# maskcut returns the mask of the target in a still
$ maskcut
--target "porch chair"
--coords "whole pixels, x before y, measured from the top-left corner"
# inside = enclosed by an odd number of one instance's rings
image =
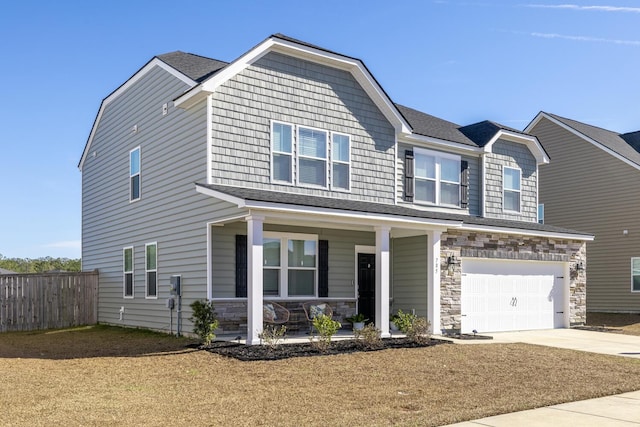
[[[332,317],[333,315],[333,311],[331,307],[328,303],[320,301],[308,301],[301,304],[305,313],[306,318],[309,323],[310,329],[309,333],[312,333],[313,329],[313,322],[314,318],[323,314],[327,316]]]
[[[269,302],[265,301],[263,304],[263,323],[266,323],[276,325],[286,324],[289,320],[290,314],[289,310],[281,305],[274,302]]]

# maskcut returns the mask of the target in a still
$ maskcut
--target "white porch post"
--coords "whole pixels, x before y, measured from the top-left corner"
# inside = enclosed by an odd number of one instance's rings
[[[263,225],[264,217],[251,216],[246,218],[247,224],[247,313],[247,345],[254,345],[260,344],[259,334],[261,334],[263,329],[263,240]]]
[[[441,328],[440,297],[440,247],[441,231],[432,231],[428,233],[429,244],[428,251],[428,261],[427,270],[428,274],[427,291],[427,301],[428,305],[427,314],[428,321],[430,322],[433,334],[439,334]]]
[[[375,326],[380,329],[382,338],[390,337],[389,328],[389,308],[390,286],[390,227],[376,227],[376,249],[375,256],[376,260],[375,271],[376,286],[375,319]]]

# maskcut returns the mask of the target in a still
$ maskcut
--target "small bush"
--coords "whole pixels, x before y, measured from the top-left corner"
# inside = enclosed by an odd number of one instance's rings
[[[213,302],[204,300],[195,300],[190,306],[192,310],[192,316],[190,320],[193,324],[193,331],[200,339],[202,344],[209,346],[216,336],[214,332],[219,324],[218,320],[216,318]]]
[[[410,313],[406,313],[401,310],[398,310],[397,315],[393,316],[394,320],[393,320],[396,325],[401,332],[407,335],[417,317],[415,314]]]
[[[430,329],[431,325],[427,319],[423,317],[416,317],[413,321],[406,333],[408,339],[420,344],[425,344],[429,342],[430,338]]]
[[[271,325],[264,328],[262,332],[258,335],[262,342],[266,345],[272,349],[279,345],[284,338],[287,329],[285,325],[280,325],[282,326],[278,327]]]
[[[363,329],[358,330],[354,330],[354,335],[358,342],[360,346],[364,348],[371,349],[379,348],[382,346],[381,333],[380,329],[376,328],[374,324],[370,323],[370,324],[365,325]]]
[[[318,341],[312,341],[316,347],[323,351],[327,349],[330,345],[332,336],[336,334],[341,327],[340,322],[334,320],[329,316],[322,314],[313,318],[313,324],[314,328],[318,331],[319,336]],[[310,339],[313,340],[312,336]]]

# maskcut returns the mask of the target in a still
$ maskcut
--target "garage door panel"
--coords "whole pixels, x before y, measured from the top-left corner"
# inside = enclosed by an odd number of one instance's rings
[[[564,303],[563,281],[560,277],[564,270],[563,264],[559,263],[463,260],[462,267],[462,293],[461,297],[462,323],[462,332],[468,333],[474,330],[488,332],[533,329],[547,329],[562,326],[562,317],[556,313],[563,311]]]

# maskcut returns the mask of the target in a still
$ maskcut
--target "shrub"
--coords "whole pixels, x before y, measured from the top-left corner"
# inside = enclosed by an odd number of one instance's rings
[[[354,331],[354,335],[358,342],[360,346],[364,348],[371,349],[380,348],[382,344],[381,335],[380,329],[376,328],[374,324],[371,323],[366,325],[362,329]]]
[[[410,329],[417,317],[415,314],[410,313],[406,313],[401,310],[398,310],[397,315],[393,316],[394,322],[400,331],[405,334],[408,334]]]
[[[329,346],[331,341],[332,336],[341,328],[340,322],[334,320],[329,316],[322,314],[313,318],[313,325],[318,332],[319,336],[318,341],[312,341],[316,346],[318,348],[322,351],[326,350]]]
[[[287,329],[285,325],[280,325],[282,326],[278,327],[271,325],[264,328],[262,332],[258,335],[265,345],[266,345],[272,349],[279,345],[284,338]]]
[[[420,344],[425,344],[429,342],[430,338],[430,323],[426,318],[422,317],[416,317],[411,324],[409,328],[406,333],[408,339]]]
[[[213,304],[211,301],[201,300],[195,300],[190,306],[192,310],[192,316],[190,320],[193,324],[193,331],[200,339],[202,344],[209,346],[216,336],[214,332],[219,323],[216,318]]]

